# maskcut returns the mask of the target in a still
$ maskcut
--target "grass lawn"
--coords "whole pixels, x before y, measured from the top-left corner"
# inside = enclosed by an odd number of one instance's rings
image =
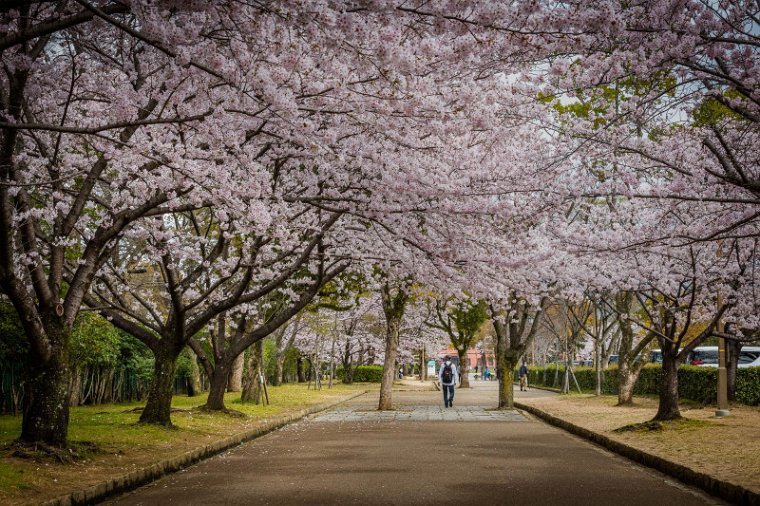
[[[268,388],[272,404],[266,407],[240,403],[239,393],[227,393],[225,400],[227,408],[244,413],[245,417],[191,411],[205,402],[205,396],[174,396],[172,418],[175,428],[165,428],[138,424],[139,412],[131,411],[143,403],[113,404],[72,408],[69,429],[69,440],[82,457],[72,464],[61,464],[48,459],[38,461],[13,457],[7,448],[20,434],[21,417],[0,416],[0,448],[3,448],[0,463],[0,504],[33,504],[116,477],[166,458],[176,456],[225,437],[264,425],[266,419],[317,404],[333,401],[364,390],[376,389],[378,385],[360,384],[347,386],[339,384],[330,389],[308,390],[306,385],[286,385]]]

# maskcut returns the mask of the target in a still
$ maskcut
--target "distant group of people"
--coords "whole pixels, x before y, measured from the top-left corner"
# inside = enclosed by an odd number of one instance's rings
[[[443,394],[444,406],[448,408],[453,406],[455,387],[457,383],[461,383],[457,365],[453,363],[450,356],[446,354],[438,371],[438,379]],[[529,371],[524,361],[518,371],[521,391],[528,391],[528,385]],[[487,365],[483,370],[482,375],[483,380],[490,381],[494,378]]]

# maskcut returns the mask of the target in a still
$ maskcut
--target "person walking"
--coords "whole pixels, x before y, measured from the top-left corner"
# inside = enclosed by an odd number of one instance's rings
[[[520,391],[527,391],[528,387],[528,377],[529,371],[524,361],[520,368],[518,373],[520,380]]]
[[[438,376],[443,394],[444,404],[447,408],[453,406],[454,390],[458,375],[456,365],[451,360],[450,356],[444,356],[444,361],[441,365]]]

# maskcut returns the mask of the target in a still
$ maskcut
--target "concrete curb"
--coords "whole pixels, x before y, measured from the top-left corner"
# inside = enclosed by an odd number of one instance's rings
[[[337,405],[369,392],[361,391],[333,402],[319,404],[305,409],[275,417],[267,421],[260,427],[227,437],[202,447],[196,448],[176,457],[158,462],[152,465],[106,481],[96,485],[80,490],[40,503],[40,506],[72,506],[98,503],[112,496],[130,491],[156,480],[168,474],[173,473],[246,442],[266,434],[310,415]]]
[[[515,402],[515,407],[530,413],[552,425],[583,438],[642,465],[655,469],[676,479],[688,485],[701,489],[714,496],[732,503],[750,506],[760,506],[760,494],[756,493],[741,486],[726,482],[663,458],[648,453],[571,423],[551,415],[532,406],[521,403]]]

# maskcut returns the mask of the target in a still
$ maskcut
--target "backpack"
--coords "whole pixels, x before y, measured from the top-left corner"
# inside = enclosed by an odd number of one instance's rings
[[[453,370],[451,364],[445,364],[441,376],[442,382],[447,384],[452,383],[453,377]]]

